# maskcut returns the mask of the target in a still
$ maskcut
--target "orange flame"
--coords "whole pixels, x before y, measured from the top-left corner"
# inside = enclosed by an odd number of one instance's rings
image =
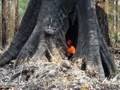
[[[75,46],[71,44],[73,44],[74,43],[70,40],[68,40],[67,43],[68,47],[67,48],[67,53],[70,54],[75,54],[76,50]]]

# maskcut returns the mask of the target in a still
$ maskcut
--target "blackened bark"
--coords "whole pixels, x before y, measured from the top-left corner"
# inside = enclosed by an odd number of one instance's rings
[[[56,55],[55,53],[55,49],[57,49],[61,46],[65,51],[66,44],[65,46],[66,39],[65,41],[65,35],[70,37],[74,42],[77,48],[77,51],[75,57],[84,57],[84,55],[87,59],[87,69],[91,71],[95,71],[99,72],[101,77],[104,78],[104,75],[107,76],[111,75],[114,71],[115,70],[114,63],[108,50],[105,42],[100,31],[100,29],[97,18],[95,5],[95,1],[93,0],[64,0],[41,0],[43,1],[37,0],[31,0],[25,15],[21,23],[21,24],[20,28],[15,37],[9,49],[1,56],[0,61],[0,66],[4,65],[13,59],[17,59],[16,65],[22,63],[25,58],[29,58],[33,57],[38,58],[46,54],[44,53],[49,49],[51,53],[51,54]],[[73,31],[75,35],[71,36]],[[59,50],[57,50],[57,51],[59,55]],[[79,39],[77,40],[74,39]]]
[[[47,41],[46,43],[47,39],[52,39],[56,34],[56,33],[60,32],[60,30],[64,31],[64,36],[66,31],[67,33],[68,25],[68,20],[67,18],[72,9],[74,4],[70,2],[73,2],[71,1],[68,3],[65,2],[65,0],[59,1],[56,0],[52,1],[48,1],[46,0],[42,2],[41,9],[39,12],[38,20],[36,25],[32,33],[27,42],[22,49],[19,54],[17,58],[18,63],[22,62],[20,61],[22,60],[33,55],[35,52],[35,56],[37,57],[39,56],[40,58],[47,49],[47,43],[49,43],[49,45],[53,44],[51,42],[55,43],[54,41],[48,42]],[[68,6],[70,7],[71,5],[71,8],[68,8]],[[55,46],[53,47],[51,48],[53,48],[57,47]],[[61,6],[63,5],[65,4],[65,6]],[[51,36],[48,38],[46,37]],[[48,8],[51,7],[50,9]]]
[[[78,13],[79,19],[78,18],[79,22],[79,34],[80,34],[78,38],[78,41],[77,56],[83,55],[81,56],[87,56],[87,65],[88,69],[97,71],[98,73],[99,71],[101,75],[100,75],[101,77],[112,75],[112,74],[115,70],[115,66],[106,44],[101,33],[101,30],[98,23],[96,12],[95,4],[94,0],[93,1],[91,0],[86,0],[84,1],[80,0],[78,7],[78,11],[79,9],[80,11],[81,12],[77,11],[80,13]]]

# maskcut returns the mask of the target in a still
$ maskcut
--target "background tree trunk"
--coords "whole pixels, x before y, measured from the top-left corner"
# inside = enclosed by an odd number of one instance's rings
[[[19,0],[14,0],[15,6],[15,32],[19,31],[18,30],[19,24]]]
[[[18,10],[18,0],[2,0],[2,47],[4,48],[9,45],[10,45],[11,42],[13,38],[14,34],[18,28],[19,18],[19,17],[18,13],[19,15]]]
[[[1,5],[0,6],[0,47],[2,50],[2,0],[0,2]]]
[[[18,7],[18,0],[9,0],[9,32],[7,33],[9,33],[8,37],[9,41],[9,46],[10,44],[13,39],[15,33],[18,28],[19,21],[19,17],[18,13],[19,15],[18,10],[19,10]]]
[[[5,48],[7,46],[8,42],[8,15],[9,17],[8,13],[9,9],[8,11],[8,0],[2,0],[2,47]]]
[[[114,46],[116,47],[118,40],[118,22],[119,24],[118,20],[118,16],[119,18],[118,13],[118,0],[114,0],[114,19],[113,23],[114,27],[115,38],[115,42]]]
[[[97,1],[96,4],[96,11],[98,20],[101,30],[101,31],[106,42],[108,46],[111,46],[111,43],[109,35],[109,28],[108,17],[107,13],[108,15],[108,1],[106,0],[99,0],[101,1]]]

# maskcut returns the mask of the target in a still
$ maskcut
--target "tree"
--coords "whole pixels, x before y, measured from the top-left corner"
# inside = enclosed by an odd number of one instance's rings
[[[109,30],[108,19],[107,15],[108,11],[108,1],[106,0],[99,0],[101,1],[97,1],[96,4],[96,11],[99,24],[99,25],[101,29],[101,31],[106,42],[108,46],[112,46],[111,45],[109,34]]]
[[[9,15],[8,20],[9,20],[8,25],[9,27],[8,34],[9,46],[14,36],[14,33],[17,31],[18,27],[19,20],[17,19],[19,19],[18,10],[18,0],[9,0],[9,8],[8,6],[9,10]]]
[[[4,48],[11,43],[12,39],[13,39],[14,33],[17,29],[18,27],[18,17],[19,19],[18,14],[18,1],[16,0],[2,0],[2,47]]]
[[[2,47],[5,48],[8,43],[8,36],[7,38],[8,34],[8,0],[2,0]]]
[[[39,58],[43,56],[46,56],[46,52],[50,52],[52,53],[54,57],[55,51],[56,50],[61,53],[64,53],[62,52],[66,47],[66,37],[65,39],[66,34],[68,34],[75,44],[76,48],[76,53],[73,57],[77,58],[86,56],[86,63],[88,71],[92,71],[91,72],[95,71],[99,72],[99,76],[103,78],[105,77],[103,76],[110,76],[115,70],[115,66],[110,53],[105,42],[100,30],[97,18],[95,5],[95,1],[93,0],[41,0],[30,0],[25,14],[21,22],[21,24],[10,46],[6,52],[0,57],[0,66],[3,66],[11,61],[11,60],[16,59],[16,64],[18,65],[22,63],[25,58],[29,58],[33,57],[35,58]],[[61,51],[58,50],[59,47],[63,47]],[[70,36],[71,33],[74,36]]]
[[[118,22],[119,24],[118,20],[118,16],[119,18],[118,13],[118,0],[114,0],[114,21],[113,22],[114,26],[112,27],[114,27],[115,37],[115,45],[116,47],[116,43],[118,42]]]
[[[15,5],[15,32],[19,31],[18,30],[19,24],[19,10],[18,12],[19,8],[19,1],[17,0],[13,0],[13,1]]]

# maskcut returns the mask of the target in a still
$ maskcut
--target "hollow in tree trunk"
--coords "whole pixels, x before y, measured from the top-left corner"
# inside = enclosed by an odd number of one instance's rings
[[[0,58],[0,66],[3,66],[8,63],[12,60],[15,59],[17,60],[16,65],[22,63],[25,58],[33,58],[31,57],[39,58],[43,56],[45,56],[46,50],[48,53],[48,49],[53,55],[54,57],[55,53],[54,50],[60,47],[64,49],[66,48],[66,43],[67,37],[68,37],[73,40],[74,43],[76,48],[76,54],[73,56],[79,58],[85,56],[87,61],[86,62],[87,68],[90,72],[95,71],[99,72],[99,76],[103,78],[105,77],[103,76],[110,76],[115,70],[115,66],[110,53],[105,42],[100,30],[97,18],[95,5],[95,1],[93,0],[41,0],[30,0],[29,3],[28,7],[20,25],[19,29],[16,34],[13,41],[8,49]],[[62,53],[61,50],[60,53]]]

